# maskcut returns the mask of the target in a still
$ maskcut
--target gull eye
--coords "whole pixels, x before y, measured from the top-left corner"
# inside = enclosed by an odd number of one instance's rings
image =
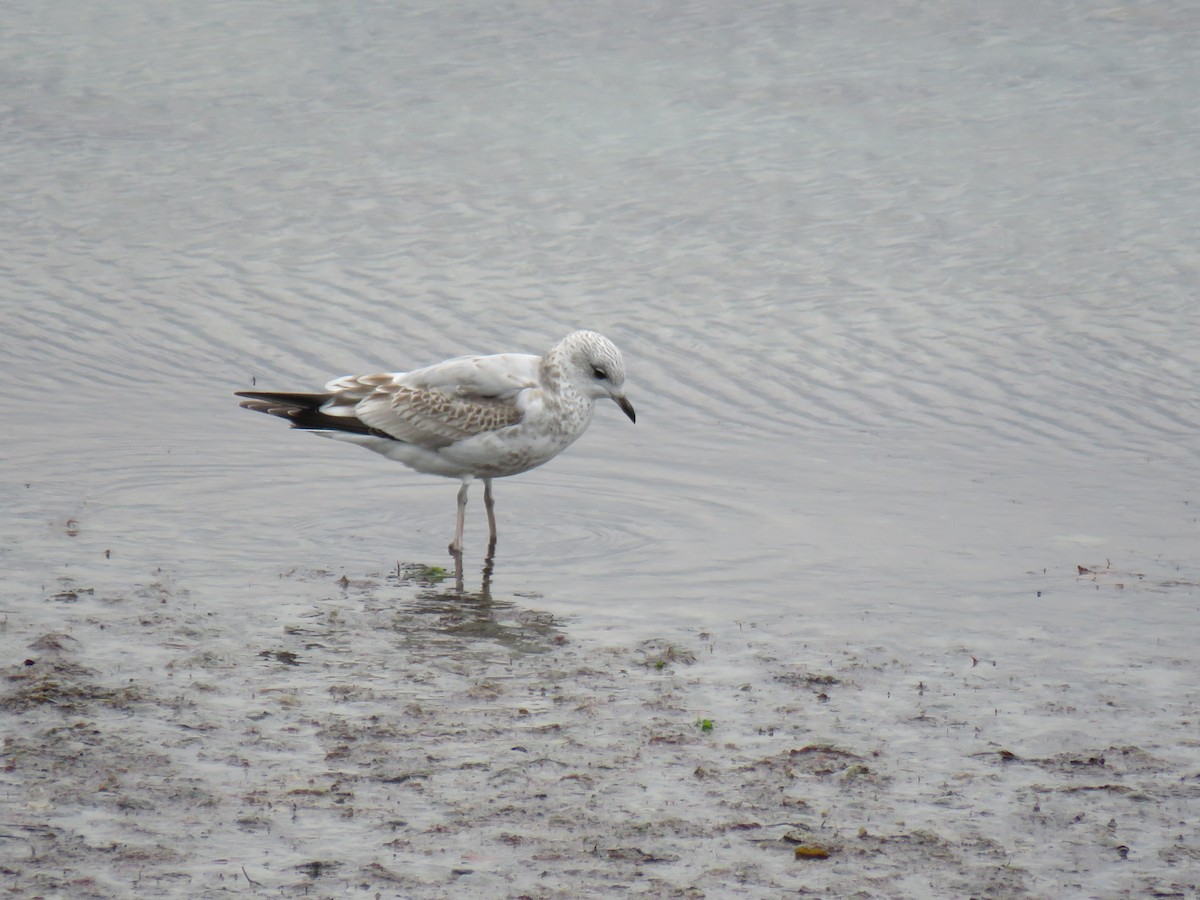
[[[608,376],[607,372],[602,368],[594,365],[593,370],[593,377],[599,381],[607,380]]]

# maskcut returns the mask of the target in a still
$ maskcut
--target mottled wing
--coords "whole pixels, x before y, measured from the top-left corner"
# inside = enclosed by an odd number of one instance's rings
[[[512,354],[489,356],[461,357],[411,372],[340,378],[326,386],[335,395],[322,409],[329,415],[351,415],[370,427],[400,440],[435,450],[469,437],[520,423],[523,416],[522,390],[538,387],[537,374],[540,357]]]

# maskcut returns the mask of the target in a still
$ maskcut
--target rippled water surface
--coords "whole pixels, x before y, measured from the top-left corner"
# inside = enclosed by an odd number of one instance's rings
[[[235,389],[314,389],[338,374],[404,370],[466,352],[541,351],[576,326],[602,330],[624,350],[637,426],[603,403],[587,435],[548,466],[496,484],[500,532],[491,595],[563,616],[577,638],[617,630],[636,635],[762,618],[783,643],[847,623],[859,641],[887,643],[888,622],[927,622],[931,634],[1079,629],[1083,645],[1119,640],[1124,648],[1197,638],[1200,437],[1200,156],[1200,21],[1189,4],[838,4],[810,3],[544,4],[210,3],[120,3],[9,3],[0,56],[0,143],[6,213],[0,227],[0,358],[3,362],[0,551],[9,617],[68,577],[85,583],[145,583],[167,572],[203,609],[263,611],[289,600],[279,574],[312,568],[357,577],[407,563],[446,565],[457,483],[417,474],[359,449],[295,432],[237,407]],[[1136,574],[1163,587],[1131,596],[1078,581],[1077,565]],[[478,587],[487,527],[477,486],[467,529],[467,588]]]
[[[353,569],[440,558],[452,524],[454,486],[238,411],[233,388],[314,388],[338,373],[412,368],[459,352],[539,351],[573,326],[602,329],[625,349],[641,420],[635,428],[604,407],[587,438],[550,466],[498,486],[502,533],[496,583],[607,616],[651,615],[822,602],[805,595],[877,580],[916,581],[950,607],[963,589],[1058,562],[1081,535],[1107,556],[1182,559],[1196,543],[1187,466],[1196,459],[1200,330],[1197,294],[1195,51],[1183,8],[1068,9],[1048,20],[1011,5],[982,21],[939,6],[858,16],[818,7],[767,7],[739,15],[702,3],[652,11],[618,5],[564,9],[221,4],[183,11],[132,3],[105,8],[35,4],[10,12],[3,115],[10,215],[3,234],[5,365],[10,552],[69,517],[81,523],[72,547],[131,570],[181,567],[215,587],[300,561]],[[482,518],[476,505],[470,535],[479,551]]]

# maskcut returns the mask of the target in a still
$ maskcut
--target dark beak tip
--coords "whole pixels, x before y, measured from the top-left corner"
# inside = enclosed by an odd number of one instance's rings
[[[617,404],[630,420],[631,422],[636,423],[636,413],[631,403],[623,396],[616,399]]]

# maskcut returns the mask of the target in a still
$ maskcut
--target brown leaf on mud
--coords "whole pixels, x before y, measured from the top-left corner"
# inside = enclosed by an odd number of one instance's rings
[[[813,845],[801,845],[794,848],[794,856],[797,860],[806,859],[827,859],[830,855],[829,851],[821,847]]]

